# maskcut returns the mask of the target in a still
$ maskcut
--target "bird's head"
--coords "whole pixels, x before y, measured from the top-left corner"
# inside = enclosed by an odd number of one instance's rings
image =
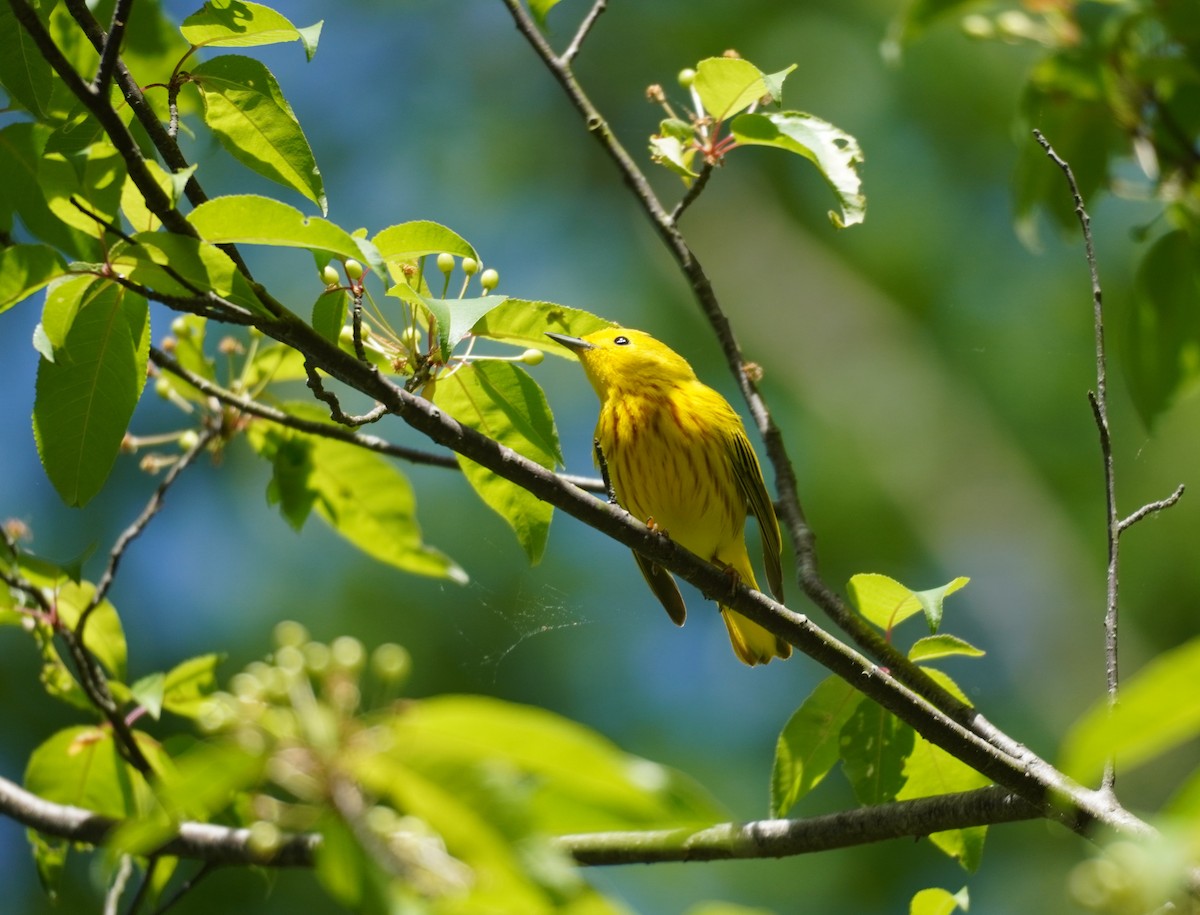
[[[695,372],[686,360],[667,346],[645,332],[623,327],[610,327],[579,338],[547,332],[547,336],[571,350],[578,356],[589,380],[602,398],[614,390],[633,392],[642,387],[657,384],[676,384],[695,379]]]

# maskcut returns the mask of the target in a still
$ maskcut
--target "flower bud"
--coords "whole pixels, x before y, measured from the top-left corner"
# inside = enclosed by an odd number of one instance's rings
[[[322,271],[321,277],[326,286],[336,286],[340,284],[340,277],[336,268],[330,263],[325,266]]]
[[[344,267],[346,275],[351,281],[358,281],[363,275],[364,269],[360,262],[351,258],[344,261]]]
[[[693,85],[696,75],[696,71],[691,68],[685,68],[680,70],[677,76],[677,80],[680,86],[684,88],[689,88]]]
[[[475,274],[479,269],[479,264],[474,258],[468,257],[464,257],[461,264],[463,272],[469,276]]]
[[[436,261],[438,268],[442,273],[447,275],[453,271],[455,263],[455,259],[453,255],[449,253],[444,252],[439,254]]]
[[[494,269],[489,268],[483,271],[480,277],[480,282],[483,289],[487,291],[494,290],[498,284],[499,280],[498,272]]]
[[[544,360],[544,351],[534,348],[530,348],[525,350],[520,359],[522,363],[533,366],[541,364]]]

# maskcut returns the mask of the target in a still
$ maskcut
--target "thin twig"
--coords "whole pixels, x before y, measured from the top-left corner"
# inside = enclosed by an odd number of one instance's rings
[[[179,476],[208,446],[219,434],[219,429],[214,425],[201,430],[194,444],[183,453],[172,465],[137,518],[119,535],[110,552],[107,564],[97,584],[92,598],[81,614],[75,628],[75,634],[82,642],[86,624],[91,614],[105,599],[112,585],[122,558],[129,545],[139,536],[162,507],[166,493]]]
[[[102,95],[106,93],[114,74],[116,64],[119,59],[121,45],[132,6],[134,0],[117,0],[113,14],[112,23],[105,38],[96,74],[92,84],[93,90]]]
[[[398,444],[339,425],[304,418],[287,413],[248,397],[238,395],[186,369],[170,355],[152,345],[149,353],[151,361],[164,370],[170,372],[206,394],[243,413],[309,434],[339,441],[416,464],[457,470],[461,467],[453,454],[438,454]],[[605,493],[604,481],[595,478],[568,474],[559,474],[562,480],[590,492]]]
[[[1171,495],[1164,499],[1153,502],[1143,506],[1119,523],[1119,532],[1123,533],[1127,528],[1140,521],[1152,514],[1168,508],[1177,503],[1184,493],[1185,485],[1181,483]]]
[[[899,837],[921,837],[940,831],[1034,819],[1046,813],[1004,789],[993,786],[972,791],[901,801],[814,817],[717,824],[701,829],[655,830],[564,835],[553,840],[557,846],[583,866],[618,864],[793,856],[874,843]],[[284,834],[275,854],[266,859],[252,847],[249,830],[212,824],[187,822],[180,824],[177,834],[156,853],[220,864],[252,864],[270,868],[311,867],[321,842],[319,834]],[[48,802],[0,776],[0,812],[46,836],[91,844],[102,843],[121,823],[75,807]]]
[[[589,13],[585,16],[572,40],[560,58],[563,63],[569,65],[580,50],[584,41],[599,17],[605,10],[607,6],[607,0],[596,0]]]
[[[177,904],[186,894],[192,890],[205,878],[215,872],[219,865],[210,861],[199,868],[196,874],[186,880],[173,895],[154,910],[153,915],[163,915]]]
[[[715,167],[712,163],[706,161],[695,179],[687,189],[684,195],[676,206],[671,212],[669,218],[672,224],[676,224],[684,212],[699,196],[704,189],[712,175]]]
[[[1097,388],[1088,395],[1099,434],[1103,467],[1106,502],[1106,526],[1108,557],[1106,583],[1105,638],[1106,682],[1110,705],[1116,705],[1119,689],[1118,643],[1119,539],[1121,527],[1116,504],[1114,463],[1107,403],[1107,373],[1104,331],[1103,300],[1089,218],[1073,172],[1068,162],[1061,158],[1041,132],[1035,129],[1033,134],[1048,156],[1063,173],[1073,199],[1075,212],[1082,229],[1092,292]],[[1103,787],[1111,790],[1115,782],[1115,768],[1110,760],[1103,778]]]
[[[153,854],[147,858],[144,871],[137,890],[125,915],[136,915],[147,897],[153,882],[154,875],[161,860],[161,855]]]
[[[307,378],[306,384],[316,398],[325,403],[329,407],[331,418],[336,423],[350,427],[355,427],[376,422],[388,412],[383,405],[378,403],[367,413],[360,415],[352,415],[344,412],[336,395],[326,389],[319,375],[316,367],[309,359],[305,357],[304,366]],[[361,362],[369,365],[364,357]],[[361,340],[358,346],[361,350]]]
[[[105,896],[103,915],[117,915],[119,902],[129,878],[134,870],[131,855],[125,854],[120,856],[120,862],[111,884]]]

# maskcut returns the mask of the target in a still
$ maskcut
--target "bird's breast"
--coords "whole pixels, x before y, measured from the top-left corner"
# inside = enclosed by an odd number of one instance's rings
[[[652,388],[633,396],[611,397],[603,404],[596,433],[618,499],[623,507],[642,522],[651,519],[681,545],[707,558],[715,556],[732,536],[741,536],[746,507],[737,485],[725,440],[712,418],[674,397]]]

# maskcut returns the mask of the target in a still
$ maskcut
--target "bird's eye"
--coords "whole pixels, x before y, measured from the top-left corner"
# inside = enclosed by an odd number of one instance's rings
[[[617,336],[613,342],[617,345],[624,346],[629,344],[630,342],[628,338],[624,336]]]

